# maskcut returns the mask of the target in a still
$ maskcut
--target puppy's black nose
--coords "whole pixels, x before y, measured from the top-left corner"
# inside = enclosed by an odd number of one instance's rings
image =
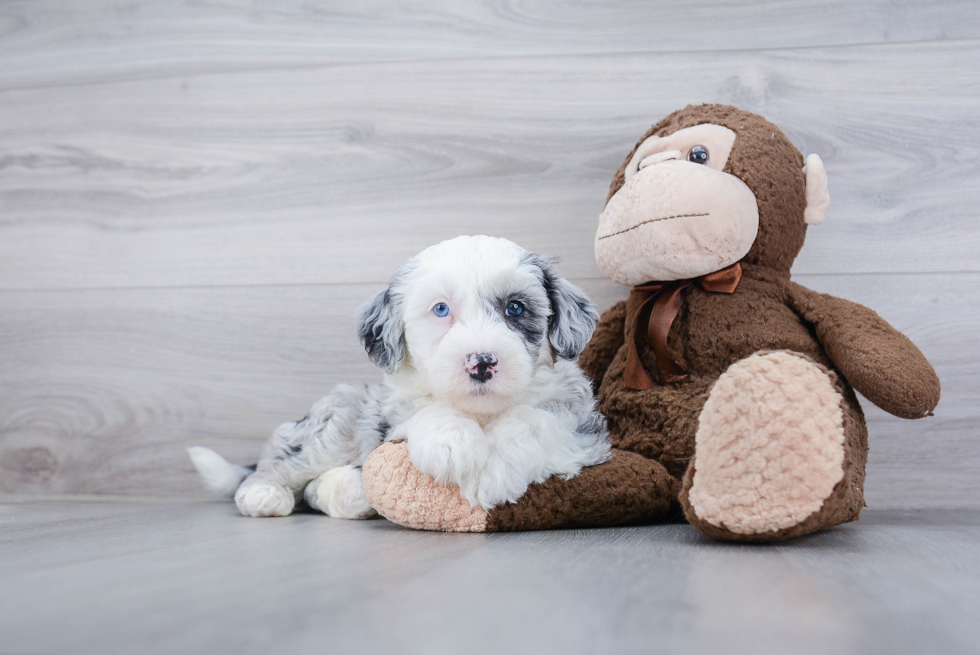
[[[471,353],[466,358],[466,368],[470,375],[471,379],[481,382],[485,382],[491,379],[498,361],[494,353]]]

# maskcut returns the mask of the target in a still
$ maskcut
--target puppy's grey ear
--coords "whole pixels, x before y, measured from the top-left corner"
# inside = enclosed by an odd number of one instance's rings
[[[384,291],[379,293],[369,302],[358,310],[358,331],[360,340],[372,362],[390,374],[396,370],[405,357],[405,344],[401,300],[390,287]]]
[[[554,269],[557,260],[534,255],[535,262],[543,272],[543,283],[551,305],[552,315],[549,320],[549,340],[557,356],[567,360],[577,359],[589,341],[596,327],[599,316],[596,306],[583,291],[557,274]]]

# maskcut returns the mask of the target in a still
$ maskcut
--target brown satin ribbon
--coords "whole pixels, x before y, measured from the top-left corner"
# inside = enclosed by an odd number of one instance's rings
[[[696,284],[706,291],[717,293],[733,293],[740,282],[742,273],[741,266],[737,263],[724,269],[698,278],[661,283],[652,282],[634,287],[633,293],[643,294],[644,298],[629,323],[630,333],[626,335],[628,346],[624,380],[628,388],[641,390],[654,388],[655,384],[643,366],[639,356],[641,333],[638,326],[647,323],[646,338],[654,353],[656,361],[655,377],[660,384],[680,381],[687,377],[687,371],[672,358],[667,347],[667,338],[669,331],[691,288]]]

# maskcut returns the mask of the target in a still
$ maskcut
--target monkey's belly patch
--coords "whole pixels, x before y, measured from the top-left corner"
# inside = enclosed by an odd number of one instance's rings
[[[827,373],[806,357],[784,351],[758,353],[732,365],[715,383],[702,410],[695,439],[695,471],[689,497],[691,507],[700,519],[738,534],[754,534],[785,529],[797,525],[820,508],[843,477],[844,434],[841,398]]]
[[[389,442],[381,445],[369,456],[363,467],[363,487],[366,498],[379,514],[397,524],[415,529],[460,532],[484,532],[487,528],[487,513],[480,507],[472,507],[460,497],[457,488],[437,484],[432,478],[421,473],[411,464],[407,444],[403,442],[393,443]]]

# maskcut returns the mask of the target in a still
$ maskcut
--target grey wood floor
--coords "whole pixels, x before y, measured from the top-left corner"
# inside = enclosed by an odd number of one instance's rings
[[[685,525],[487,535],[414,532],[379,520],[352,523],[310,513],[269,520],[242,519],[231,504],[183,502],[21,502],[0,505],[0,653],[29,653],[601,653],[902,655],[908,653],[973,654],[980,640],[980,514],[974,511],[869,511],[860,522],[785,543],[760,547],[717,544]]]
[[[34,0],[0,3],[0,493],[199,496],[184,447],[204,443],[239,461],[254,460],[259,444],[279,422],[297,417],[334,384],[378,379],[354,340],[352,311],[384,282],[398,262],[437,240],[472,231],[496,234],[563,258],[563,270],[607,307],[625,292],[601,277],[591,257],[593,231],[610,177],[634,141],[654,120],[688,103],[724,102],[761,112],[783,128],[804,153],[818,152],[827,163],[833,200],[826,224],[812,229],[793,275],[803,284],[868,304],[912,337],[937,366],[945,394],[935,417],[910,424],[869,408],[872,447],[867,492],[872,508],[977,507],[980,502],[978,307],[980,303],[980,150],[980,12],[972,1],[744,2],[427,2],[414,4],[317,2],[235,3]]]

